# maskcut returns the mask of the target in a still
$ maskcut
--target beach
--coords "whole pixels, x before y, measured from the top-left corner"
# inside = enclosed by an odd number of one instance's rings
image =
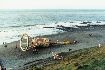
[[[4,67],[8,70],[17,70],[18,68],[22,68],[29,63],[30,64],[35,62],[41,59],[45,59],[51,57],[52,57],[52,52],[60,53],[63,52],[69,52],[70,49],[72,50],[70,52],[75,51],[80,49],[94,47],[100,44],[100,45],[105,44],[105,19],[104,21],[105,15],[105,11],[103,10],[71,10],[73,9],[68,10],[64,9],[65,10],[3,10],[5,11],[1,10],[0,13],[0,50],[0,61],[2,61]],[[38,52],[29,51],[23,52],[20,48],[19,40],[21,39],[21,35],[23,34],[26,33],[31,37],[37,37],[39,36],[48,38],[56,42],[57,40],[61,41],[68,40],[73,40],[79,42],[75,44],[60,45],[58,46],[50,46],[52,47],[38,49]],[[5,42],[6,42],[7,47],[4,45],[2,45],[4,41]],[[38,63],[37,65],[39,65]]]
[[[60,53],[63,52],[68,52],[70,48],[71,49],[72,49],[71,51],[79,50],[80,49],[94,47],[98,45],[99,44],[105,44],[105,31],[103,27],[103,29],[99,28],[98,29],[85,31],[86,30],[82,31],[66,32],[55,34],[49,35],[45,35],[41,37],[46,37],[52,40],[56,40],[54,41],[58,40],[61,41],[66,39],[71,40],[75,40],[79,42],[77,44],[69,45],[63,45],[51,47],[39,49],[38,53],[34,53],[31,51],[25,52],[21,51],[21,49],[19,47],[19,41],[12,42],[7,44],[7,47],[4,47],[4,45],[1,45],[0,48],[0,58],[3,62],[3,65],[8,69],[6,70],[12,69],[13,69],[13,70],[18,68],[24,66],[24,64],[28,64],[27,63],[42,59],[46,59],[47,58],[52,57],[52,52]],[[92,34],[92,36],[89,36],[89,34]],[[18,47],[17,49],[16,47],[16,43]]]

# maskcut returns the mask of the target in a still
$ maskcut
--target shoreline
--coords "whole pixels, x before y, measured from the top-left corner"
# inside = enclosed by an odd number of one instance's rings
[[[32,25],[33,30],[34,28],[39,28],[40,30],[40,28],[45,31],[49,31],[49,32],[46,33],[46,32],[44,34],[43,30],[41,35],[41,33],[37,34],[34,34],[35,30],[34,32],[32,29],[31,33],[32,31],[33,35],[31,35],[28,31],[27,35],[29,33],[31,37],[38,36],[39,35],[43,36],[44,35],[49,35],[53,34],[51,35],[57,34],[61,32],[62,33],[64,31],[71,32],[86,31],[93,30],[102,29],[100,30],[105,29],[105,23],[104,25],[102,21],[97,22],[99,21],[96,21],[94,25],[94,22],[91,21],[91,22],[86,21],[82,22],[83,21],[79,22],[81,21],[77,22],[75,22],[75,21],[71,23],[72,22],[67,21],[69,22],[62,22],[63,23],[65,24],[58,24],[60,23],[59,21],[57,25],[57,23],[53,23],[55,24],[55,27],[52,29],[51,27],[50,29],[51,24],[47,25],[48,24],[44,25],[48,27],[49,28],[47,28],[43,26],[39,26],[42,24],[37,25],[39,24],[34,25],[36,26]],[[7,30],[3,30],[5,31],[1,30],[0,32],[1,36],[3,36],[3,39],[2,37],[3,40],[1,40],[0,44],[1,46],[3,42],[10,43],[14,41],[19,40],[20,34],[23,32],[19,32],[19,34],[15,36],[12,37],[10,34],[10,36],[6,36],[7,35],[9,35],[8,32],[13,33]],[[27,28],[23,27],[25,28],[21,30],[29,30],[32,28],[30,27]],[[20,31],[18,29],[20,29],[19,27],[15,32]],[[65,26],[66,23],[69,25],[67,27],[67,25]],[[69,26],[71,25],[74,24],[73,26]],[[14,32],[15,29],[14,30],[15,26],[13,29]],[[51,29],[51,33],[49,30]],[[70,23],[70,25],[68,24],[69,23]],[[52,30],[54,29],[55,29],[56,30]],[[4,37],[3,34],[5,35]],[[93,23],[93,25],[91,24]],[[78,24],[75,24],[76,23]]]

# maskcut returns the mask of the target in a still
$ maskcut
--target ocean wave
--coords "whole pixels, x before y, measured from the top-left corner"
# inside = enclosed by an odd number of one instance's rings
[[[89,26],[94,25],[105,25],[105,22],[103,21],[72,21],[68,22],[59,22],[47,25],[43,26],[45,28],[55,28],[63,26],[63,27],[67,27],[78,28],[77,26],[87,26],[91,25]]]
[[[45,25],[28,25],[24,26],[17,26],[19,27],[15,26],[6,28],[0,28],[0,37],[1,41],[0,39],[0,44],[4,44],[2,43],[5,42],[9,43],[15,41],[20,40],[20,38],[22,34],[26,33],[31,37],[39,36],[44,35],[54,34],[60,32],[60,31],[55,30],[57,29],[44,29],[43,26]]]

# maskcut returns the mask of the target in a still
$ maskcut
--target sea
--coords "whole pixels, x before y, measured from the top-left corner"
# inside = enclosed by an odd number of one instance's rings
[[[51,26],[55,25],[60,22],[64,22],[79,21],[100,21],[105,22],[105,10],[100,10],[94,9],[96,10],[86,9],[43,9],[45,10],[41,9],[32,9],[28,10],[30,9],[14,10],[2,10],[1,8],[0,13],[0,45],[4,43],[3,42],[9,43],[15,41],[20,40],[20,39],[22,35],[22,34],[26,33],[31,37],[33,37],[45,35],[58,34],[56,33],[64,32],[64,31],[57,29],[56,28],[52,29],[43,28],[43,26]],[[66,24],[65,22],[64,25]]]

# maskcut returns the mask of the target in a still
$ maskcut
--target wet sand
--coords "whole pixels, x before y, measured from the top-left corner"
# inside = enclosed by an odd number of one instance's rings
[[[19,67],[21,67],[25,64],[29,62],[30,62],[41,59],[45,59],[52,56],[51,52],[58,52],[56,53],[64,52],[68,52],[70,48],[71,50],[72,48],[72,51],[81,49],[86,48],[97,46],[99,43],[104,44],[105,42],[105,31],[104,29],[100,30],[101,29],[97,29],[95,30],[83,31],[69,32],[59,33],[61,34],[47,35],[46,35],[42,37],[47,37],[51,39],[52,40],[57,40],[57,39],[61,41],[67,39],[77,40],[79,43],[72,45],[57,46],[53,47],[46,48],[40,49],[38,53],[34,53],[30,51],[26,52],[23,52],[19,49],[21,48],[16,48],[16,43],[17,43],[19,47],[19,41],[17,41],[7,44],[7,47],[4,47],[2,44],[0,47],[0,60],[2,60],[4,65],[7,69],[8,70],[10,70],[10,68],[15,69]],[[92,33],[93,34],[91,37],[88,35]]]

